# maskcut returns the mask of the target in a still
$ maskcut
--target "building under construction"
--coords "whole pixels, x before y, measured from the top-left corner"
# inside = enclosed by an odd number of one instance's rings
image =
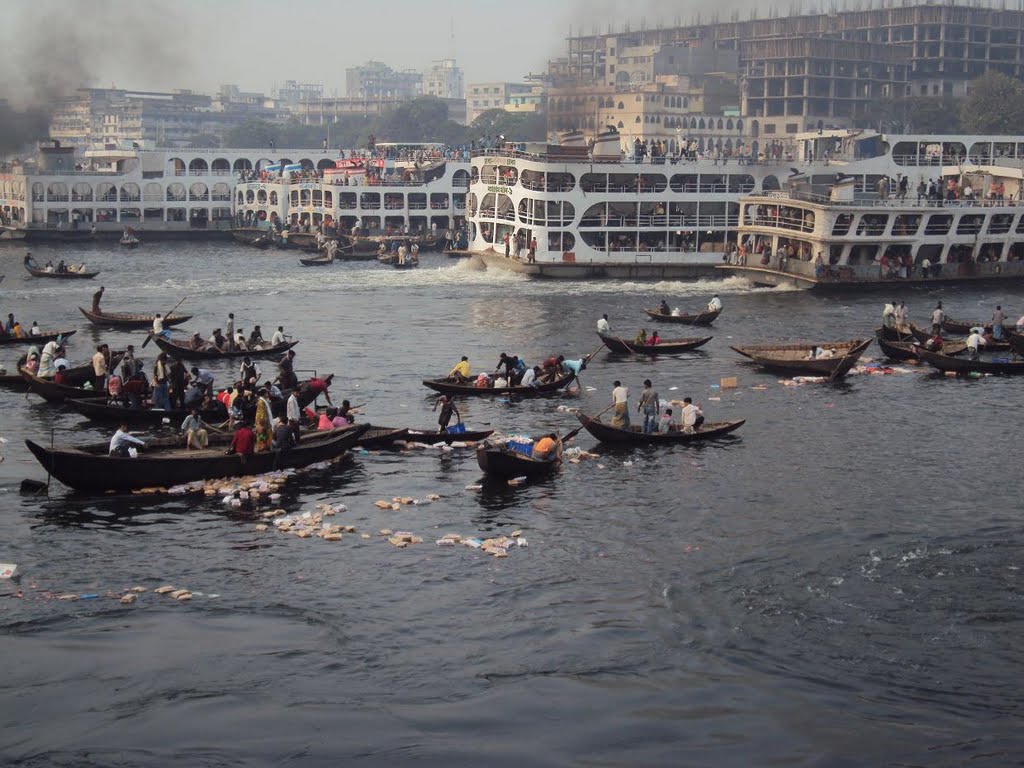
[[[616,82],[622,50],[685,46],[735,52],[738,57],[738,105],[750,128],[781,135],[826,126],[846,126],[864,121],[869,105],[881,99],[912,97],[963,97],[971,81],[991,70],[1024,80],[1024,11],[959,5],[951,2],[906,4],[902,6],[703,24],[569,37],[568,59],[551,67],[562,95],[576,88]],[[592,113],[580,115],[580,128],[595,129]]]

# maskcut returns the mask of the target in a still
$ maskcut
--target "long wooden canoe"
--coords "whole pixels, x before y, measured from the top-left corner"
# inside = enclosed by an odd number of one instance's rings
[[[476,453],[479,467],[489,478],[506,479],[525,476],[531,478],[549,475],[561,465],[562,441],[558,441],[555,455],[548,459],[539,459],[508,447],[504,441],[490,440],[477,446]]]
[[[647,344],[635,344],[626,340],[599,332],[598,334],[608,349],[613,352],[631,353],[651,356],[655,355],[674,354],[694,350],[709,342],[713,337],[700,337],[669,339],[663,339],[657,345]]]
[[[80,311],[90,322],[104,327],[137,328],[151,328],[153,323],[154,315],[141,313],[113,312],[93,312],[82,307],[78,307]],[[163,326],[168,327],[183,324],[192,318],[192,315],[175,314],[162,318]]]
[[[48,449],[28,439],[26,445],[45,470],[64,484],[76,490],[93,493],[122,492],[143,488],[168,487],[201,480],[258,474],[285,468],[297,468],[339,457],[356,443],[370,425],[355,425],[340,429],[304,434],[298,446],[285,450],[245,455],[227,454],[222,446],[201,450],[188,450],[179,443],[175,446],[160,444],[142,448],[136,458],[109,456],[104,445]]]
[[[953,357],[945,354],[928,351],[918,345],[916,351],[920,359],[940,371],[951,372],[962,375],[971,373],[1001,375],[1024,375],[1024,360],[996,359],[984,359],[972,360],[962,357]]]
[[[969,322],[950,318],[946,318],[942,323],[942,329],[948,333],[960,335],[968,335],[973,327],[982,327],[986,333],[990,333],[993,327],[991,322]],[[1004,323],[1004,337],[1009,329]]]
[[[640,426],[624,429],[605,424],[598,419],[589,417],[581,413],[576,413],[577,417],[583,426],[590,434],[601,442],[621,444],[646,444],[661,445],[697,442],[721,437],[735,431],[745,424],[745,420],[726,422],[705,422],[699,429],[692,433],[680,431],[645,434]]]
[[[435,430],[424,430],[405,428],[374,427],[360,439],[360,445],[369,448],[385,448],[401,441],[423,443],[433,445],[440,443],[450,444],[454,442],[477,442],[486,438],[493,434],[494,430],[468,430],[461,433],[439,432]]]
[[[183,359],[208,360],[240,358],[244,357],[257,358],[273,357],[282,354],[300,342],[296,340],[260,349],[254,349],[226,351],[192,350],[187,343],[182,343],[171,341],[159,336],[151,336],[158,347],[172,356]]]
[[[710,325],[720,315],[722,310],[706,310],[698,313],[690,314],[673,315],[662,313],[660,309],[644,309],[644,312],[653,320],[660,322],[694,325]]]
[[[891,341],[877,335],[876,339],[880,348],[887,358],[898,361],[918,360],[919,358],[915,350],[918,345],[916,341]],[[943,353],[950,356],[961,355],[966,349],[966,343],[946,341],[942,349]]]
[[[59,272],[33,268],[26,265],[26,269],[31,275],[35,277],[59,279],[91,279],[98,275],[100,271],[84,272]]]
[[[920,328],[912,323],[909,323],[907,328],[910,332],[903,332],[895,328],[890,328],[883,325],[875,330],[876,338],[899,342],[906,341],[912,341],[925,342],[932,337],[927,330]]]
[[[824,376],[832,380],[836,380],[846,375],[855,365],[872,340],[868,338],[839,342],[831,342],[761,345],[730,348],[766,369],[796,375]],[[830,350],[834,353],[831,357],[814,357],[815,349]]]
[[[69,397],[63,401],[67,407],[93,421],[112,424],[124,423],[134,426],[140,425],[159,426],[167,423],[176,430],[192,409],[173,409],[167,410],[144,407],[135,408],[109,404],[103,399],[78,399]],[[199,416],[208,423],[220,423],[227,419],[227,412],[222,408],[199,411]]]
[[[0,335],[0,346],[31,345],[42,345],[50,341],[54,341],[61,337],[66,338],[71,336],[77,333],[75,329],[57,331],[47,330],[35,335],[30,335],[22,337],[17,337],[9,335]]]
[[[70,398],[79,399],[98,399],[105,400],[108,393],[86,388],[55,383],[51,380],[41,378],[23,369],[19,372],[27,384],[27,391],[38,395],[48,402],[53,403],[61,403]]]
[[[65,381],[71,385],[77,386],[91,380],[94,374],[91,361],[65,370]],[[15,386],[20,385],[25,387],[25,380],[20,373],[27,360],[27,355],[21,355],[16,364],[15,374],[0,374],[0,385]],[[123,351],[111,352],[110,368],[114,369],[119,365],[125,354]]]
[[[445,394],[476,396],[497,396],[506,395],[534,396],[554,393],[568,386],[575,378],[574,374],[567,374],[553,381],[534,386],[513,386],[501,388],[479,388],[470,383],[460,383],[456,380],[447,378],[423,380],[422,384],[429,388]]]

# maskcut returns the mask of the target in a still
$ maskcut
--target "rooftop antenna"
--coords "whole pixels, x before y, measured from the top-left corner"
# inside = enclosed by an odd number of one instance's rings
[[[450,21],[449,53],[449,58],[453,60],[456,58],[456,42],[454,20],[454,16],[450,16]]]

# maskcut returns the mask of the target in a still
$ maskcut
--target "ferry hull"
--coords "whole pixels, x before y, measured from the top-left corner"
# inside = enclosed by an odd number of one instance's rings
[[[716,275],[716,264],[667,264],[620,262],[598,263],[563,262],[539,262],[533,263],[507,258],[498,254],[478,253],[476,255],[488,269],[503,270],[538,278],[551,279],[569,279],[660,280],[695,280]]]
[[[987,285],[1024,282],[1024,272],[995,275],[989,274],[975,276],[955,274],[948,276],[921,278],[861,280],[821,280],[762,267],[720,265],[715,268],[717,272],[745,278],[757,286],[807,290],[819,293],[886,292],[912,287],[924,287],[971,284]]]

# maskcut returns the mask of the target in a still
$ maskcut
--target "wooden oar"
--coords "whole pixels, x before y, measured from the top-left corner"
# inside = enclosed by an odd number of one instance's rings
[[[564,437],[560,438],[563,443],[572,439],[585,427],[581,423],[581,426],[567,433]],[[615,404],[612,404],[594,416],[592,417],[587,417],[595,420],[602,415],[613,408]]]
[[[178,302],[173,309],[162,317],[166,318],[173,314],[176,309],[181,306],[181,304],[189,297],[185,296],[182,300]],[[152,329],[149,333],[141,346],[144,349],[149,343],[153,337]]]

